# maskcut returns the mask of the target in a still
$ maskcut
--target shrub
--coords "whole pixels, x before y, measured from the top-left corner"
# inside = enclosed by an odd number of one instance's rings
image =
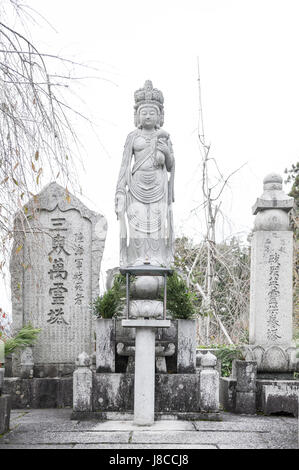
[[[14,337],[10,338],[3,335],[2,334],[1,338],[4,342],[4,355],[6,356],[18,350],[21,350],[33,345],[37,338],[38,333],[42,330],[34,328],[30,323],[22,327]]]
[[[221,375],[225,377],[227,377],[231,375],[232,369],[232,363],[234,359],[240,360],[244,360],[244,354],[242,350],[239,346],[232,345],[230,346],[226,346],[219,348],[217,352],[216,350],[214,353],[217,358],[221,360]]]
[[[175,271],[172,276],[168,276],[167,283],[167,310],[172,314],[173,318],[178,319],[188,319],[192,317],[195,313],[194,301],[196,300],[195,294],[190,291],[187,286],[186,282]]]
[[[122,305],[123,305],[125,298],[125,277],[119,273],[114,279],[114,282],[112,288],[107,290],[102,296],[98,296],[92,303],[92,313],[99,318],[104,318],[108,319],[118,315]]]

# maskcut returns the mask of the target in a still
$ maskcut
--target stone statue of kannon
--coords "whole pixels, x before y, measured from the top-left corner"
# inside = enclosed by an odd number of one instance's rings
[[[147,263],[157,266],[170,266],[173,261],[173,233],[172,204],[174,200],[174,159],[171,141],[168,133],[162,129],[164,118],[164,99],[161,91],[153,87],[152,81],[146,81],[144,87],[135,92],[135,126],[138,128],[129,134],[126,141],[117,186],[115,200],[115,208],[117,216],[120,221],[120,266],[135,266]]]

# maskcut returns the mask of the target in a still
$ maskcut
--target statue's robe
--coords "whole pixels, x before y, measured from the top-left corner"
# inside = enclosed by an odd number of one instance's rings
[[[121,225],[121,265],[142,265],[146,259],[153,265],[161,266],[170,266],[173,261],[173,236],[172,203],[174,199],[173,191],[174,169],[174,162],[170,171],[170,178],[165,164],[156,165],[157,139],[152,140],[145,148],[140,148],[138,155],[138,160],[133,163],[134,145],[135,139],[138,135],[138,129],[128,135],[125,145],[123,157],[117,185],[116,193],[123,193],[125,197],[125,213],[127,214],[128,234],[125,226],[126,222],[124,216],[120,219]],[[169,138],[167,144],[172,155],[173,155],[171,142]]]

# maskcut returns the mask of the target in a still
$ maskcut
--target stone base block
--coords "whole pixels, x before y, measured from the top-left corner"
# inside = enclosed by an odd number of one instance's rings
[[[11,404],[11,399],[10,395],[3,395],[1,396],[0,397],[0,435],[8,431],[9,429],[10,418]]]
[[[73,401],[73,378],[43,378],[23,379],[13,377],[15,378],[5,378],[4,383],[4,393],[7,393],[11,395],[11,405],[13,409],[34,408],[55,408],[72,407]]]
[[[254,392],[236,392],[236,399],[235,412],[239,414],[256,414],[256,393]]]
[[[190,412],[197,412],[200,410],[199,387],[199,374],[155,374],[155,412],[179,412],[183,413]],[[134,374],[116,374],[101,374],[95,373],[93,380],[93,410],[102,412],[117,411],[122,412],[129,411],[133,411],[134,405]]]
[[[262,412],[268,415],[273,413],[280,414],[291,414],[298,417],[299,385],[299,380],[256,379],[256,384],[255,403],[256,411]],[[254,399],[251,398],[236,391],[236,379],[220,377],[220,403],[225,411],[247,413],[243,410],[247,407],[253,411],[253,407]]]
[[[293,383],[289,383],[292,381],[286,381],[282,383],[275,382],[271,384],[265,385],[262,386],[262,411],[267,415],[278,413],[282,413],[291,414],[296,417],[298,416],[299,388],[299,381],[293,381]]]
[[[71,415],[71,420],[78,420],[82,421],[87,420],[108,421],[106,420],[115,421],[133,421],[134,417],[133,413],[115,412],[92,412],[88,411],[84,412],[73,411]],[[218,412],[211,413],[199,412],[181,413],[179,412],[167,413],[155,412],[155,421],[162,420],[188,420],[192,421],[196,420],[209,421],[222,421],[222,415]]]
[[[234,412],[235,411],[236,401],[236,380],[229,377],[220,377],[220,404],[222,407],[224,411]]]

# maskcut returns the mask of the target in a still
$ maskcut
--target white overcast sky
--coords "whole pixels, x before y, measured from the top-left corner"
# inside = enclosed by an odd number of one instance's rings
[[[298,161],[299,150],[298,129],[299,99],[299,0],[84,0],[26,0],[28,4],[42,15],[55,27],[55,31],[42,21],[30,31],[32,39],[42,52],[54,53],[98,68],[100,80],[88,79],[76,89],[95,123],[98,140],[90,132],[85,135],[79,123],[77,130],[86,149],[85,172],[80,172],[80,180],[85,196],[83,200],[91,208],[104,214],[108,221],[108,231],[102,271],[118,265],[118,227],[114,212],[114,194],[125,138],[133,128],[133,94],[148,78],[163,92],[165,100],[165,128],[171,135],[176,159],[175,202],[174,211],[176,234],[184,233],[198,239],[204,234],[202,212],[190,218],[190,211],[201,203],[200,182],[200,158],[196,134],[198,114],[197,57],[200,65],[202,98],[206,139],[211,145],[211,153],[225,176],[247,162],[246,166],[230,180],[230,186],[223,198],[223,210],[230,222],[218,227],[218,240],[232,234],[246,235],[252,227],[251,207],[262,192],[262,180],[267,173],[275,171],[282,174],[285,168]],[[90,71],[80,71],[84,75],[95,75]]]

